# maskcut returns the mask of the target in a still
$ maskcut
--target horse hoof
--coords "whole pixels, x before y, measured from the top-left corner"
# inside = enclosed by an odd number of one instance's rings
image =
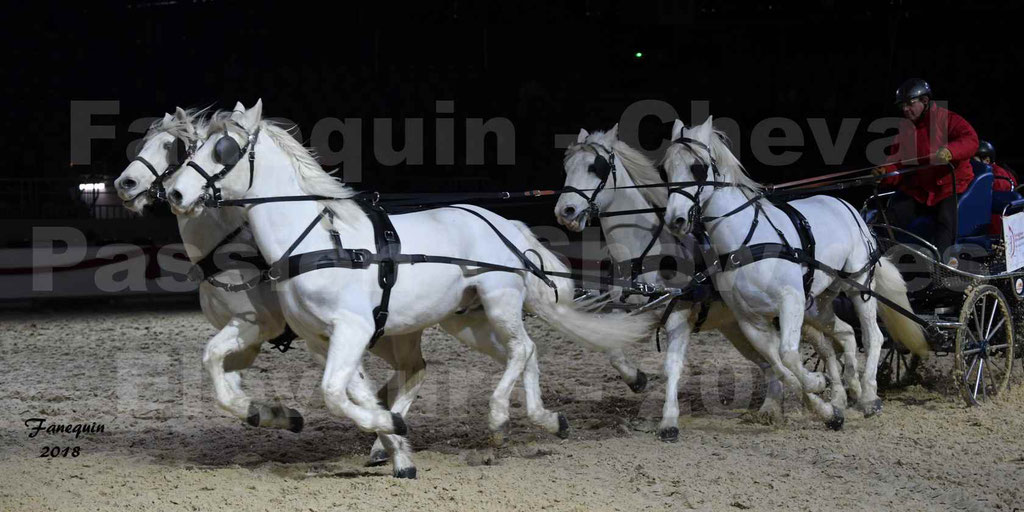
[[[499,448],[504,446],[510,436],[510,422],[506,420],[502,425],[492,431],[491,436],[491,444],[495,447]]]
[[[567,439],[569,436],[569,423],[567,419],[563,414],[559,413],[558,416],[558,430],[556,434],[559,438],[563,439]]]
[[[302,431],[304,426],[304,419],[302,415],[297,411],[293,409],[289,409],[289,417],[288,415],[289,423],[288,430],[294,433],[298,433]]]
[[[409,467],[403,469],[394,471],[393,476],[400,479],[417,479],[417,471],[415,467]]]
[[[366,463],[366,467],[375,467],[383,465],[389,463],[389,456],[385,450],[373,450],[370,455],[370,460]]]
[[[841,409],[837,408],[834,408],[833,417],[824,423],[830,430],[838,431],[842,429],[845,419]]]
[[[251,402],[248,411],[248,415],[246,419],[246,423],[254,427],[260,427],[260,408],[255,402]]]
[[[864,417],[867,418],[874,416],[882,412],[882,402],[880,398],[876,399],[868,405],[865,405],[864,410]]]
[[[632,392],[636,393],[640,393],[645,391],[648,383],[648,378],[645,373],[638,369],[636,373],[636,378],[634,382],[629,384],[628,385]]]
[[[676,427],[668,427],[659,430],[658,435],[660,440],[664,442],[670,443],[674,443],[678,441],[679,433],[679,429]]]
[[[393,434],[401,436],[407,435],[408,431],[407,425],[403,419],[399,414],[392,412],[393,430]],[[415,474],[415,470],[413,467],[413,471]]]

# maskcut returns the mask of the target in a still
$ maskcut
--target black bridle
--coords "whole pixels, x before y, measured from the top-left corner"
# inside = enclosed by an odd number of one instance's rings
[[[168,165],[163,172],[158,172],[153,164],[139,154],[132,161],[141,163],[154,175],[155,180],[148,189],[135,195],[126,202],[132,202],[143,194],[147,194],[152,200],[166,200],[166,191],[164,187],[164,182],[178,170],[182,167],[183,163],[194,155],[198,148],[198,138],[189,140],[179,137],[175,137],[173,152],[172,158],[169,158]]]
[[[260,131],[259,125],[251,134],[240,125],[233,123],[246,135],[246,142],[245,146],[240,147],[233,137],[225,130],[223,134],[215,143],[213,154],[214,160],[223,166],[217,173],[210,174],[194,161],[188,161],[187,166],[196,171],[206,182],[205,188],[210,190],[204,197],[204,203],[208,206],[219,206],[222,201],[222,191],[216,184],[225,178],[237,165],[241,160],[242,155],[248,152],[249,172],[249,183],[247,191],[253,184],[255,161],[255,147]]]
[[[709,146],[701,141],[683,136],[681,136],[671,142],[684,145],[698,161],[698,165],[691,165],[690,169],[694,179],[694,185],[672,187],[668,188],[669,197],[673,194],[679,194],[691,200],[693,204],[690,208],[687,215],[689,223],[694,226],[704,221],[701,199],[704,188],[709,186],[716,188],[723,186],[719,180],[719,173],[717,163]],[[694,148],[702,148],[707,154],[707,159],[700,158]],[[694,186],[698,189],[694,195],[684,189]],[[708,172],[709,168],[712,174],[713,181],[708,182]]]
[[[595,188],[591,189],[591,194],[588,196],[585,191],[571,186],[565,186],[562,191],[572,192],[578,194],[587,202],[588,206],[586,212],[590,218],[598,218],[600,213],[600,209],[596,202],[597,195],[605,188],[610,176],[613,183],[613,187],[617,186],[615,154],[612,150],[602,145],[594,143],[587,143],[580,147],[589,147],[593,149],[595,156],[595,160],[588,168],[588,172],[592,173],[600,179],[599,183]],[[598,148],[605,151],[608,156],[602,155]]]

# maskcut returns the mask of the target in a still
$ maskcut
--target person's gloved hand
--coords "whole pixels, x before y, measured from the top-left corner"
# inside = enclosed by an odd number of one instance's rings
[[[937,151],[936,155],[939,160],[944,163],[947,163],[951,161],[953,157],[951,153],[948,148],[942,147]]]
[[[877,176],[879,176],[885,174],[889,172],[886,166],[880,166],[875,168],[871,171],[872,175]]]

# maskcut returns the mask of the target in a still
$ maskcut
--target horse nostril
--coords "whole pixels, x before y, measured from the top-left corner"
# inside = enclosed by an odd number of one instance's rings
[[[120,182],[119,187],[120,189],[125,191],[129,191],[135,188],[137,184],[137,182],[131,179],[125,179]]]
[[[682,227],[685,223],[687,218],[680,216],[678,217],[677,217],[673,220],[672,224],[674,228],[678,228]]]
[[[566,206],[563,210],[563,214],[567,217],[571,217],[575,214],[576,210],[573,206]]]
[[[167,196],[169,200],[173,203],[177,205],[181,205],[183,198],[182,194],[176,190],[172,190]]]

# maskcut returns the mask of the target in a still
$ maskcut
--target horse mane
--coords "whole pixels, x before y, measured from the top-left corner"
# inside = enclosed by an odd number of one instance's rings
[[[711,139],[711,152],[720,169],[726,170],[726,181],[738,184],[750,189],[742,188],[745,196],[749,190],[763,190],[764,186],[751,178],[742,164],[731,151],[730,147],[731,143],[727,135],[722,130],[714,129]],[[671,158],[676,157],[680,151],[687,151],[685,144],[673,144],[668,148],[662,160],[663,164]]]
[[[629,176],[636,185],[648,185],[664,183],[661,174],[651,160],[641,153],[622,141],[616,140],[613,144],[613,149],[625,168]],[[667,205],[668,195],[667,187],[657,186],[636,189],[652,206],[663,207]]]
[[[322,201],[335,215],[339,222],[353,221],[363,217],[362,209],[351,201],[344,201],[359,194],[322,168],[316,159],[315,152],[298,141],[291,131],[272,121],[264,119],[259,122],[261,134],[268,136],[270,140],[288,156],[294,167],[296,180],[301,190],[306,194],[331,197],[338,199]],[[211,134],[220,131],[232,130],[243,135],[246,135],[237,123],[232,121],[230,111],[219,111],[212,116],[209,130]]]
[[[616,139],[612,145],[612,150],[621,162],[631,180],[637,185],[659,184],[664,182],[654,163],[647,157],[624,142]],[[635,189],[654,207],[663,207],[667,204],[668,194],[666,187],[648,187]],[[570,145],[566,150],[564,161],[579,151],[587,151],[597,154],[591,144],[599,144],[606,147],[604,144],[596,141],[604,136],[606,132],[596,131],[588,137],[589,141],[592,137],[596,142],[579,143]]]
[[[143,141],[144,145],[157,134],[166,132],[177,138],[190,142],[203,138],[208,132],[212,121],[208,107],[200,109],[187,109],[185,121],[173,116],[168,119],[160,118],[153,122],[148,129]]]

